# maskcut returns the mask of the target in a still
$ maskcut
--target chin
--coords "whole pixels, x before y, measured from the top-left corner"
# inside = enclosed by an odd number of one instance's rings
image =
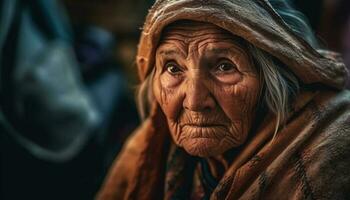
[[[231,148],[231,145],[226,144],[222,144],[219,140],[210,138],[194,138],[190,139],[187,139],[185,142],[184,140],[181,146],[184,148],[187,153],[193,156],[204,157],[211,157],[219,155],[223,153]]]

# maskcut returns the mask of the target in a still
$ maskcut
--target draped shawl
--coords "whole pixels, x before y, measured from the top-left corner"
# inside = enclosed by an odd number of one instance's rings
[[[279,129],[276,138],[272,141],[276,121],[274,115],[268,114],[251,138],[240,150],[210,195],[210,199],[346,199],[350,194],[350,92],[343,89],[346,80],[347,74],[344,64],[340,61],[338,55],[327,50],[315,49],[293,32],[266,0],[158,0],[153,6],[146,19],[138,48],[137,63],[140,80],[144,81],[154,65],[155,53],[163,28],[173,22],[180,20],[192,20],[212,23],[242,38],[278,59],[296,75],[304,85],[312,89],[303,89],[291,106],[291,111],[285,125]],[[97,197],[104,200],[121,199],[169,199],[166,183],[169,169],[168,160],[171,154],[169,148],[172,144],[165,117],[155,101],[150,115],[128,140],[123,150],[114,163]]]

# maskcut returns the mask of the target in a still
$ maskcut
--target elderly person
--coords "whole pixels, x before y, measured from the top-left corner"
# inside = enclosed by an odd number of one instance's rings
[[[337,54],[318,48],[311,32],[301,16],[283,0],[158,0],[150,11],[146,20],[140,41],[137,62],[141,84],[138,102],[145,120],[141,126],[128,141],[112,168],[97,198],[105,200],[120,199],[305,199],[344,199],[350,196],[350,92],[343,89],[346,79],[346,69]]]

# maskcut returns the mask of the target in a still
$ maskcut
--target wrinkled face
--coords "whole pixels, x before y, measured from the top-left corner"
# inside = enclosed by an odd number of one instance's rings
[[[233,35],[218,27],[210,24],[194,22],[190,25],[186,24],[175,24],[167,28],[163,33],[162,38],[156,52],[155,71],[153,82],[153,94],[164,112],[174,142],[185,149],[190,155],[205,157],[219,155],[231,148],[238,146],[244,142],[255,116],[255,109],[260,88],[258,75],[247,52]]]

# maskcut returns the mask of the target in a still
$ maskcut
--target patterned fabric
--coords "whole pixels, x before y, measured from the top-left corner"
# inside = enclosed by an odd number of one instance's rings
[[[169,142],[164,145],[155,145],[164,130],[160,132],[160,127],[152,128],[155,124],[148,120],[142,126],[131,138],[109,173],[104,186],[98,195],[98,199],[108,200],[117,199],[187,199],[190,194],[193,199],[208,199],[210,194],[210,200],[232,199],[348,199],[350,192],[350,92],[318,91],[314,92],[304,92],[300,94],[286,125],[282,127],[272,142],[274,128],[274,118],[268,115],[255,134],[235,157],[218,182],[216,187],[210,179],[214,178],[212,167],[209,172],[208,167],[199,167],[204,161],[189,156],[181,149],[172,147],[169,151]],[[170,138],[162,138],[164,143],[158,142],[158,144],[164,144]],[[154,111],[153,116],[161,117]],[[208,178],[208,170],[211,177]]]
[[[182,149],[172,144],[168,157],[166,173],[165,188],[165,199],[190,199],[194,200],[199,199],[209,199],[211,194],[219,183],[219,178],[214,176],[211,170],[209,162],[213,162],[214,159],[208,159],[190,156]],[[220,170],[218,171],[224,172],[223,168],[219,169],[221,163],[215,163],[215,170]]]
[[[180,199],[191,199],[191,191],[194,173],[195,168],[196,164],[196,158],[193,158],[184,152],[184,149],[178,148],[174,145],[172,145],[168,158],[166,171],[165,190],[165,199],[169,199],[173,200]]]

